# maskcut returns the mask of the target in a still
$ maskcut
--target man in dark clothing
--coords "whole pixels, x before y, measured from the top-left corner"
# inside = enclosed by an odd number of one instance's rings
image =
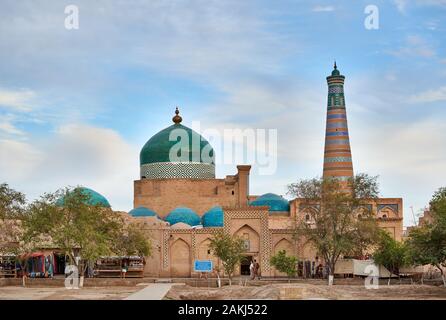
[[[254,279],[257,275],[258,280],[260,280],[260,265],[255,259],[254,262]]]

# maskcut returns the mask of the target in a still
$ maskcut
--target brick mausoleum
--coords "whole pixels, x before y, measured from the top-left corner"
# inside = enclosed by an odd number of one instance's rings
[[[238,165],[236,174],[219,179],[215,177],[215,167],[213,150],[209,143],[197,133],[181,124],[182,119],[177,109],[173,120],[174,124],[154,135],[143,147],[140,154],[140,179],[134,182],[134,209],[128,213],[128,218],[141,220],[152,235],[154,248],[152,256],[146,258],[145,275],[157,277],[194,277],[193,260],[213,260],[216,267],[219,261],[212,255],[208,247],[212,234],[221,229],[243,238],[246,245],[246,255],[260,262],[262,276],[283,276],[269,264],[271,256],[281,250],[299,257],[299,261],[314,261],[318,254],[310,246],[295,242],[293,238],[293,230],[300,219],[308,219],[310,207],[303,205],[299,199],[289,201],[278,195],[272,193],[256,196],[250,194],[250,165]],[[327,117],[323,174],[327,177],[336,177],[342,180],[353,176],[353,170],[344,97],[344,76],[340,74],[335,63],[333,73],[327,77],[328,91]],[[388,231],[398,240],[402,238],[403,224],[402,198],[381,198],[369,203],[375,214],[380,226]],[[186,132],[190,139],[199,143],[199,149],[190,147],[190,152],[183,155],[183,161],[171,161],[171,151],[178,140],[170,141],[169,137],[176,134],[177,129],[181,132]],[[242,262],[236,273],[249,273],[249,262]],[[199,155],[204,151],[210,156],[204,161]],[[98,193],[98,199],[108,205],[107,199],[101,199]]]

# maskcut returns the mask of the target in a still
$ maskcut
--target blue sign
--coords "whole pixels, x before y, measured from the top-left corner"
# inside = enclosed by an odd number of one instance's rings
[[[194,260],[194,271],[197,272],[212,272],[213,268],[213,264],[211,260]]]

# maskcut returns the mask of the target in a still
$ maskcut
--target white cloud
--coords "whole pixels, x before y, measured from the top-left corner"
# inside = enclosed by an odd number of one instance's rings
[[[446,0],[417,0],[417,4],[422,5],[428,5],[435,6],[446,7]]]
[[[393,1],[397,8],[399,12],[404,13],[405,13],[406,8],[407,4],[407,0],[395,0]]]
[[[335,10],[334,6],[329,6],[331,5],[325,6],[318,5],[318,6],[313,7],[312,11],[315,12],[331,12]]]
[[[11,90],[0,88],[0,107],[11,109],[22,112],[30,111],[32,108],[32,102],[35,97],[35,93],[31,90],[27,89],[15,90]]]
[[[131,209],[133,205],[133,180],[139,177],[138,149],[130,145],[115,131],[86,125],[70,124],[59,127],[53,135],[44,141],[20,142],[12,140],[0,140],[1,155],[0,160],[0,172],[2,172],[2,178],[12,186],[24,192],[32,198],[36,197],[45,192],[54,191],[61,187],[81,185],[89,187],[99,192],[109,199],[114,209],[127,210]]]
[[[9,118],[11,117],[0,117],[0,134],[3,133],[7,135],[24,136],[25,134],[26,133],[16,127],[12,122],[13,121]]]
[[[413,103],[425,103],[441,101],[446,101],[446,86],[442,86],[442,87],[435,89],[428,90],[424,92],[414,95],[411,96],[409,100]]]
[[[24,184],[28,184],[32,188],[36,186],[34,182],[35,173],[34,169],[39,166],[44,157],[44,156],[33,144],[9,139],[0,139],[0,169],[2,182],[6,182],[12,184],[22,180]]]
[[[427,58],[431,58],[436,55],[436,51],[432,47],[426,40],[421,37],[417,35],[411,35],[406,37],[405,41],[405,45],[396,50],[389,51],[390,54],[398,57],[411,56],[417,56]]]

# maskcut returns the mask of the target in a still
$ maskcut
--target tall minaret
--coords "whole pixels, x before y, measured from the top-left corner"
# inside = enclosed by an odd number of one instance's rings
[[[353,171],[352,160],[348,130],[344,94],[344,84],[345,76],[341,75],[335,62],[331,76],[327,76],[328,90],[327,117],[326,124],[326,132],[324,156],[323,177],[335,177],[345,181],[347,179],[353,176]]]

